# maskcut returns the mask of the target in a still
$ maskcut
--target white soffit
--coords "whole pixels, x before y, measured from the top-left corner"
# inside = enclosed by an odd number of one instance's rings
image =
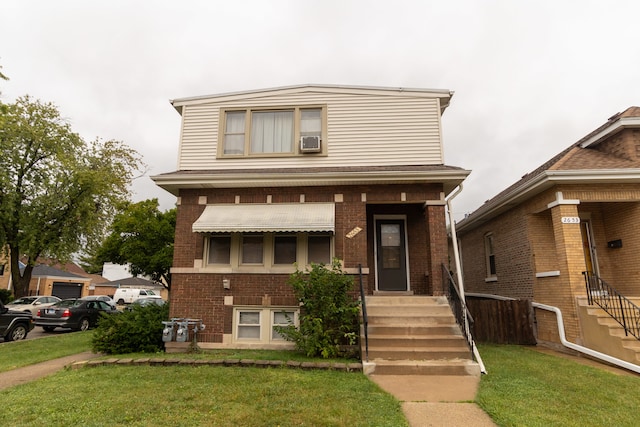
[[[333,203],[299,203],[297,204],[229,204],[207,205],[201,216],[193,223],[192,232],[319,232],[335,232],[335,208]]]

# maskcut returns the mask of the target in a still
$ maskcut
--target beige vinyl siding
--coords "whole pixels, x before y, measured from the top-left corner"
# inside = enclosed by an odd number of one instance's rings
[[[443,159],[440,132],[440,106],[437,98],[411,96],[314,92],[305,92],[232,100],[221,103],[200,102],[183,106],[183,124],[179,170],[192,170],[254,168],[362,166],[443,164]],[[302,155],[293,157],[271,158],[252,158],[216,159],[220,109],[256,107],[287,107],[304,105],[327,105],[327,133],[328,155],[323,157]]]

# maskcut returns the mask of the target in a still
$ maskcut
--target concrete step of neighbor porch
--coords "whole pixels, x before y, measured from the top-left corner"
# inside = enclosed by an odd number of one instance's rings
[[[369,374],[382,375],[480,375],[479,365],[473,360],[471,352],[456,322],[446,297],[377,295],[366,297],[366,305],[369,326],[368,330],[369,360],[365,365],[365,372]],[[362,341],[364,344],[364,331],[361,330]]]

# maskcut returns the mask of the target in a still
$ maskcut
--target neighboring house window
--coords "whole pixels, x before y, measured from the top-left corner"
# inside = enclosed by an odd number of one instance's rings
[[[295,272],[295,264],[303,266],[313,263],[330,265],[333,254],[333,238],[331,234],[325,233],[275,233],[253,234],[234,233],[230,235],[210,235],[206,241],[204,258],[208,269],[212,271],[218,268],[227,272],[231,271],[264,272]]]
[[[487,278],[492,278],[496,277],[496,265],[494,247],[494,238],[492,233],[490,233],[485,235],[485,248],[486,266]]]
[[[322,145],[324,131],[323,108],[304,108],[296,107],[285,109],[261,109],[231,110],[222,112],[222,122],[224,127],[223,138],[219,154],[223,156],[280,155],[294,155],[299,153],[299,143],[302,136],[319,136]]]
[[[0,276],[3,276],[4,274],[5,268],[5,264],[1,264],[0,267]]]
[[[297,325],[298,319],[298,310],[293,308],[236,308],[234,317],[235,323],[235,341],[252,342],[282,342],[286,340],[275,330],[277,326],[286,326],[290,324]]]

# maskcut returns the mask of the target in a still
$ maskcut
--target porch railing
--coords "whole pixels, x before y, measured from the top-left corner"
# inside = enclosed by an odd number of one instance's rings
[[[363,322],[364,336],[365,343],[364,344],[365,351],[364,360],[368,362],[368,319],[365,294],[363,282],[362,267],[360,263],[358,266],[359,272],[359,276],[360,294],[362,309]]]
[[[451,274],[444,264],[442,264],[443,277],[448,286],[447,298],[451,307],[457,322],[461,329],[470,349],[473,351],[475,347],[475,342],[473,338],[473,325],[474,321],[471,314],[467,308],[464,300],[461,296],[457,286]]]
[[[596,305],[602,308],[606,312],[624,328],[626,336],[631,335],[640,340],[640,308],[613,287],[596,275],[586,272],[582,272],[585,281],[589,305]]]

